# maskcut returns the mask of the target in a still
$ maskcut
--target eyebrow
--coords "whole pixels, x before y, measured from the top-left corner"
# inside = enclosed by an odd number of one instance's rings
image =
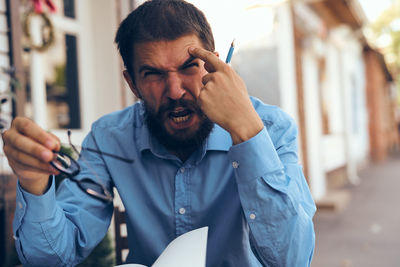
[[[161,72],[161,73],[166,71],[164,71],[159,69],[146,64],[144,64],[139,68],[138,73],[142,73],[144,71],[148,71]],[[196,59],[197,58],[193,56],[191,54],[187,60],[185,60],[185,61],[182,65],[178,67],[178,69],[182,69]]]
[[[188,65],[194,60],[196,59],[194,56],[190,55],[188,59],[179,67],[180,69],[183,68]]]

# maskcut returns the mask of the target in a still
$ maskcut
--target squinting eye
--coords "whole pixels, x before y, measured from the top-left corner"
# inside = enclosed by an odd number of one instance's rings
[[[150,72],[145,72],[143,76],[146,78],[147,77],[153,75],[160,75],[162,74],[158,72],[148,71]]]
[[[187,69],[193,67],[198,67],[199,66],[198,63],[193,63],[183,66],[183,69]]]

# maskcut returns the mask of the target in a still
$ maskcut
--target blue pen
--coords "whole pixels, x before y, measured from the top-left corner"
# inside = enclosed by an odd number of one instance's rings
[[[231,44],[230,48],[228,52],[228,54],[225,62],[228,64],[230,63],[233,53],[235,47],[234,45],[234,41],[236,40],[233,40]]]

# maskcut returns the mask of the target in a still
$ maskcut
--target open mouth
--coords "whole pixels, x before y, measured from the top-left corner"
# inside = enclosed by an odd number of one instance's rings
[[[173,122],[178,123],[182,123],[187,122],[190,118],[193,112],[191,110],[182,108],[177,108],[168,114],[168,116]]]

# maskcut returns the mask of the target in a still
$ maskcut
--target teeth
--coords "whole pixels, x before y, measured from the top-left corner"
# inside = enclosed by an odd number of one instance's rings
[[[176,123],[181,123],[187,121],[189,119],[189,115],[184,115],[186,116],[178,117],[172,117],[172,120]]]

